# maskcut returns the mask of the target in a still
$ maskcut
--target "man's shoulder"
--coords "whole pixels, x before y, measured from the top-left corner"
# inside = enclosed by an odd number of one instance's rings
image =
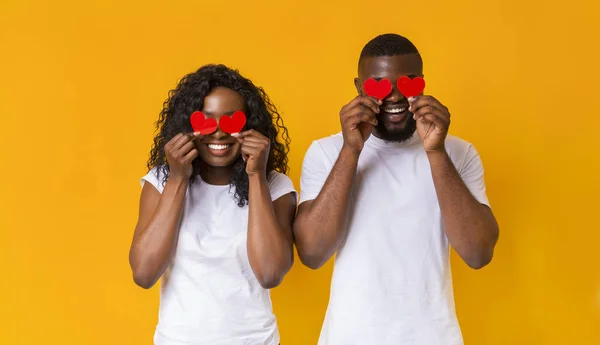
[[[479,156],[479,154],[473,143],[457,136],[447,135],[446,142],[446,150],[452,160],[459,170],[466,164],[473,159]]]
[[[311,148],[309,150],[317,148],[321,151],[326,154],[335,153],[339,153],[343,145],[343,137],[342,132],[338,132],[338,133],[330,135],[329,136],[314,140],[311,144]]]
[[[450,153],[459,153],[462,155],[466,154],[470,150],[474,148],[474,145],[470,142],[457,136],[452,135],[448,134],[445,141],[447,151]]]
[[[466,140],[454,135],[448,134],[446,137],[446,144],[449,146],[459,148],[463,147],[464,148],[471,146],[473,144]]]
[[[325,162],[335,162],[343,145],[343,137],[341,132],[325,137],[319,139],[313,140],[305,153],[304,162],[314,162],[318,161]]]
[[[318,143],[321,147],[325,148],[334,146],[335,147],[339,146],[343,144],[343,136],[341,130],[340,132],[318,139],[314,140],[313,143]]]

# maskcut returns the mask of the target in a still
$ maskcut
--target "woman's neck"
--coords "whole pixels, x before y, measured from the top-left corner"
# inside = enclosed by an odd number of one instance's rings
[[[203,164],[200,169],[200,175],[203,181],[209,184],[214,185],[225,185],[229,184],[232,172],[232,166],[222,167],[218,167],[210,166],[206,164]]]

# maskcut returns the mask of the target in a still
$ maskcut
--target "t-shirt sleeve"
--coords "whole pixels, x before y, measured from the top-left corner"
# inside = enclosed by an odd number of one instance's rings
[[[293,193],[297,202],[297,193],[294,186],[292,180],[286,175],[275,171],[271,171],[268,182],[272,201],[274,201],[287,194]]]
[[[324,185],[331,170],[326,165],[327,160],[320,143],[314,140],[306,153],[303,161],[300,184],[300,203],[307,201],[313,200],[317,197]]]
[[[140,182],[143,189],[144,184],[147,182],[154,186],[161,195],[164,189],[164,185],[162,182],[164,176],[161,172],[159,176],[159,173],[160,169],[156,167],[152,169],[143,177],[142,177]]]
[[[478,153],[473,145],[469,145],[463,166],[459,173],[464,182],[471,193],[481,204],[490,205],[486,192],[486,187],[484,177],[484,171],[481,159]]]

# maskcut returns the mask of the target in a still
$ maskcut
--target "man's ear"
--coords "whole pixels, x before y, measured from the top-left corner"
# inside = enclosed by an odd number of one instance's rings
[[[355,78],[354,81],[355,86],[358,94],[361,95],[362,95],[362,86],[360,81],[359,78]]]

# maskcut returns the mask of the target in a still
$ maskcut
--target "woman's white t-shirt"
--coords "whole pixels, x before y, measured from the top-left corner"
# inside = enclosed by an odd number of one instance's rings
[[[187,189],[175,255],[172,262],[162,277],[159,316],[154,338],[155,345],[275,345],[279,343],[279,335],[276,318],[272,310],[269,290],[263,289],[257,280],[250,266],[247,253],[248,206],[239,207],[234,197],[234,188],[228,185],[220,186],[207,184],[199,178]],[[273,202],[287,193],[296,193],[292,182],[286,175],[273,171],[267,177]],[[142,186],[147,181],[162,194],[164,187],[162,181],[163,175],[158,176],[156,167],[141,179]]]

